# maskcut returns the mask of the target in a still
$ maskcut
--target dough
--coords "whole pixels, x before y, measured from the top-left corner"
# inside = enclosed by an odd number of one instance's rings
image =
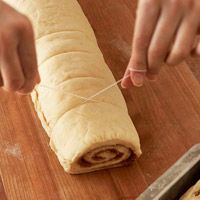
[[[113,167],[124,165],[129,163],[141,154],[139,139],[135,128],[128,114],[126,104],[120,91],[117,86],[100,95],[94,99],[98,102],[90,101],[84,104],[82,99],[73,96],[68,93],[73,93],[81,96],[88,97],[94,94],[109,85],[116,81],[105,62],[102,54],[99,48],[93,31],[76,0],[36,0],[32,1],[28,0],[6,0],[6,2],[13,6],[18,10],[28,16],[32,22],[34,27],[39,67],[39,71],[41,76],[41,84],[55,89],[50,89],[37,86],[32,94],[32,98],[35,108],[40,120],[50,139],[50,146],[56,154],[61,164],[66,171],[72,174],[77,174]]]
[[[189,189],[181,198],[180,200],[200,200],[200,179],[196,184]]]

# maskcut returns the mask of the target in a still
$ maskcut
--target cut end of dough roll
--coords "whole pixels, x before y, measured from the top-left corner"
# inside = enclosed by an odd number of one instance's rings
[[[141,153],[142,152],[137,152],[137,156],[136,154],[132,149],[126,146],[120,144],[116,144],[105,146],[105,143],[103,146],[99,145],[99,147],[93,149],[76,158],[76,160],[72,162],[68,162],[60,158],[60,161],[65,170],[66,171],[71,174],[78,174],[87,173],[99,170],[111,168],[115,167],[126,166],[132,163]]]
[[[85,173],[108,168],[123,166],[131,163],[135,158],[140,156],[141,154],[139,139],[136,133],[136,131],[127,112],[118,109],[113,105],[105,103],[88,103],[77,107],[69,111],[63,115],[52,130],[50,144],[52,149],[57,155],[62,166],[68,173],[77,174]]]

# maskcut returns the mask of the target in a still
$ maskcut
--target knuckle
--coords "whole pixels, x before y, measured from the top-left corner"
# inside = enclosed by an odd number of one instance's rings
[[[13,23],[15,24],[12,24],[12,25],[15,30],[15,31],[19,32],[24,31],[29,31],[31,34],[33,31],[31,22],[27,16],[20,14],[20,16],[18,16],[18,17]]]
[[[10,45],[17,44],[20,37],[20,33],[25,32],[30,34],[28,35],[33,35],[33,29],[30,21],[27,17],[20,14],[18,14],[15,19],[10,20],[0,31],[1,41],[1,42],[6,45],[12,44]]]
[[[2,23],[2,25],[0,31],[0,35],[1,45],[2,45],[6,48],[18,44],[19,39],[20,37],[20,33],[25,32],[33,35],[33,31],[31,23],[29,19],[24,15],[17,12],[13,12],[15,13],[11,15],[13,17],[8,17],[10,18],[6,19],[6,23]]]

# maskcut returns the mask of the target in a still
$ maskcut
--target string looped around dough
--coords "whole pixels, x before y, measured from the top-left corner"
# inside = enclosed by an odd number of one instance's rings
[[[103,93],[115,86],[119,83],[125,78],[127,78],[131,75],[130,74],[126,76],[125,76],[119,80],[109,85],[101,90],[94,94],[89,97],[80,96],[80,95],[69,92],[64,92],[67,94],[83,100],[84,100],[83,103],[85,103],[89,101],[91,101],[99,103],[101,102],[93,99],[97,96],[98,96]],[[56,88],[49,86],[41,84],[39,84],[39,88],[40,87],[52,90],[56,90]]]

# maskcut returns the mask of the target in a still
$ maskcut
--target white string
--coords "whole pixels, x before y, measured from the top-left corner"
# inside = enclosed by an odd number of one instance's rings
[[[137,69],[129,68],[129,71],[133,72],[146,73],[148,71],[145,69]]]
[[[127,78],[131,75],[130,74],[124,77],[112,84],[103,89],[91,96],[87,98],[87,100],[82,103],[85,103],[91,100],[97,96],[105,92],[115,86],[119,83],[125,78]]]
[[[73,93],[67,92],[65,92],[65,93],[75,97],[78,98],[85,100],[83,103],[85,103],[89,101],[98,102],[98,103],[100,102],[93,99],[94,98],[99,95],[105,92],[115,86],[119,83],[125,78],[127,78],[131,75],[130,74],[126,76],[125,76],[119,80],[113,83],[105,88],[104,88],[96,93],[89,97],[84,97]],[[44,85],[43,84],[39,84],[39,88],[40,87],[52,90],[56,90],[56,88]]]
[[[88,98],[72,93],[68,92],[64,92],[66,93],[77,98],[83,99],[84,100],[88,100]],[[56,88],[51,87],[41,84],[38,86],[40,87],[52,90],[56,90]],[[98,101],[90,99],[92,100],[90,101],[98,102]]]

